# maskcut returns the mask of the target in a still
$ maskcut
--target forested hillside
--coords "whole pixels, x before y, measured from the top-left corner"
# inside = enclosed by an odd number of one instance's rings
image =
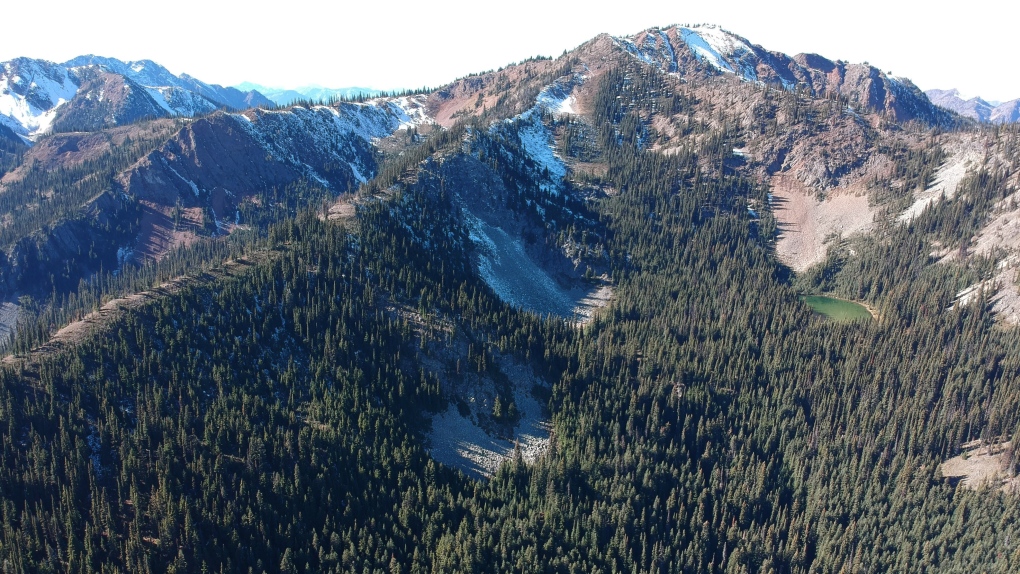
[[[996,276],[1012,262],[1009,242],[985,240],[990,221],[1016,208],[1017,127],[977,128],[939,112],[905,120],[867,100],[758,83],[709,66],[696,52],[678,58],[685,70],[634,53],[644,36],[623,41],[605,36],[555,60],[539,59],[461,80],[416,100],[430,121],[399,121],[354,143],[356,155],[335,172],[319,154],[333,138],[274,148],[299,136],[282,128],[258,131],[264,149],[299,150],[306,171],[284,190],[251,192],[261,203],[241,213],[249,227],[205,235],[157,259],[100,271],[74,289],[53,276],[49,303],[20,327],[0,375],[0,561],[11,572],[966,572],[1020,570],[1020,514],[1012,480],[1018,465],[1011,441],[1020,425],[1020,331],[1001,320],[989,284],[964,301],[960,291]],[[434,425],[450,412],[509,445],[519,430],[521,397],[540,401],[549,432],[543,453],[526,459],[520,441],[492,474],[437,462]],[[103,169],[138,176],[162,166],[201,165],[188,180],[210,192],[224,158],[185,163],[187,134],[239,125],[237,116],[216,116],[162,133],[152,124],[103,156]],[[818,260],[795,272],[779,246],[806,223],[789,219],[790,197],[820,210],[845,197],[862,204],[872,219],[855,232],[825,236]],[[500,258],[510,255],[529,280],[570,298],[599,289],[612,290],[611,301],[584,321],[509,282]],[[43,346],[63,326],[117,295],[145,289],[147,302],[125,308],[72,344]],[[970,452],[966,444],[997,447],[1000,480],[969,486],[942,473],[943,461]],[[872,317],[842,322],[814,312],[801,297],[818,293],[868,305]],[[0,149],[0,162],[22,178],[9,189],[38,194],[41,179],[80,172],[37,174],[22,164],[31,151],[14,144]],[[947,167],[972,138],[985,150],[945,192]],[[322,177],[373,162],[355,195]],[[325,106],[279,113],[336,115]],[[136,153],[143,146],[149,163],[116,163]],[[248,116],[269,126],[290,116]],[[687,36],[676,30],[658,37],[677,43]]]

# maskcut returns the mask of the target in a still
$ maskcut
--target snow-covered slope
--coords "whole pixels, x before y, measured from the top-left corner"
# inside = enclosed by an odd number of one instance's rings
[[[523,149],[534,163],[535,169],[532,177],[538,184],[540,189],[554,195],[558,195],[567,171],[562,159],[556,155],[553,149],[553,138],[547,127],[542,123],[539,113],[534,109],[514,119],[514,123]]]
[[[536,101],[537,105],[543,108],[549,113],[556,115],[571,114],[578,113],[576,106],[576,98],[574,94],[575,89],[583,84],[587,78],[579,73],[572,76],[561,78],[547,86],[538,94]]]
[[[164,116],[193,116],[208,113],[219,108],[242,109],[258,106],[274,106],[273,102],[254,91],[245,92],[202,82],[185,74],[177,76],[158,64],[149,60],[126,62],[111,58],[88,55],[78,57],[61,64],[23,57],[0,64],[0,123],[13,131],[26,141],[46,132],[52,127],[56,130],[65,129],[54,125],[62,107],[76,97],[92,100],[78,107],[95,108],[97,102],[102,103],[102,112],[92,114],[98,120],[105,120],[92,127],[107,127],[121,121],[135,121],[143,117]],[[109,88],[114,85],[120,86],[118,98],[110,98]],[[119,103],[129,107],[123,110],[116,108]],[[75,121],[75,125],[92,125]],[[130,100],[124,96],[129,93],[133,94]],[[122,79],[115,82],[111,75]]]
[[[48,62],[23,58],[0,63],[0,122],[25,139],[32,135],[47,130],[55,117],[56,108],[72,99],[78,91],[78,80],[67,68]]]
[[[179,109],[173,106],[175,100],[185,100],[179,96],[167,99],[167,103],[179,115],[188,115],[193,108],[201,114],[207,106],[212,109],[223,107],[239,110],[255,106],[271,106],[274,102],[255,92],[257,96],[251,100],[252,91],[242,91],[232,88],[203,82],[187,74],[175,75],[161,65],[150,60],[124,62],[114,58],[87,55],[77,57],[64,63],[66,67],[97,66],[114,73],[120,74],[145,87],[158,89],[164,92],[175,92],[171,87],[192,94]],[[198,98],[206,100],[206,104],[195,103]]]
[[[368,144],[392,134],[397,130],[430,121],[424,113],[424,96],[416,97],[378,99],[367,103],[344,103],[334,106],[295,107],[283,110],[254,109],[235,115],[241,125],[266,151],[273,159],[298,168],[307,176],[328,185],[328,177],[315,171],[299,152],[314,150],[331,155],[329,162],[348,165],[354,178],[362,183],[373,176],[373,167],[364,163],[358,155],[350,153],[350,146],[342,143],[356,137]]]
[[[753,63],[748,61],[748,57],[754,55],[754,50],[745,39],[715,26],[700,26],[692,28],[684,27],[678,30],[683,40],[701,61],[707,62],[721,71],[740,74],[745,78],[753,81],[758,79]]]
[[[147,86],[145,89],[155,102],[169,115],[192,116],[208,113],[217,109],[215,103],[200,95],[190,91],[174,86],[151,87]]]
[[[694,26],[674,26],[666,28],[653,28],[633,36],[616,38],[617,43],[636,57],[667,72],[678,72],[682,68],[681,56],[676,49],[678,43],[686,47],[696,60],[724,73],[737,74],[750,81],[758,81],[758,76],[755,69],[755,60],[761,59],[762,48],[754,46],[746,39],[713,25],[698,25]]]

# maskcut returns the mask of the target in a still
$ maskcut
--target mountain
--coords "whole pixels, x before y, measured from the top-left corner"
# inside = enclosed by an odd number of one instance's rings
[[[992,111],[990,119],[993,123],[1014,123],[1020,121],[1020,99],[1016,99],[997,105]]]
[[[77,94],[79,81],[74,73],[66,67],[44,61],[19,58],[6,62],[0,63],[0,123],[21,136],[45,132],[50,126],[56,114],[56,108],[69,101]]]
[[[333,99],[352,99],[360,97],[375,97],[383,93],[378,90],[356,87],[331,89],[316,85],[311,85],[293,89],[271,88],[248,82],[237,85],[237,89],[253,91],[263,94],[268,98],[278,104],[286,106],[298,101],[327,102]]]
[[[70,67],[96,66],[129,78],[139,84],[156,90],[170,109],[181,115],[195,115],[186,113],[195,109],[174,105],[173,96],[176,92],[173,88],[202,97],[216,106],[239,110],[255,107],[272,105],[269,100],[254,90],[242,91],[234,88],[205,83],[187,74],[176,76],[158,64],[149,60],[143,60],[135,62],[124,62],[115,59],[89,55],[77,57],[63,64]]]
[[[136,121],[142,118],[201,115],[220,108],[238,110],[261,106],[273,106],[272,102],[255,91],[242,92],[233,88],[207,84],[185,74],[177,76],[152,61],[129,62],[89,55],[75,58],[62,64],[21,58],[0,64],[0,122],[27,140],[53,129],[57,131],[96,129]]]
[[[41,138],[25,153],[21,165],[0,177],[0,211],[15,220],[0,233],[0,292],[9,298],[47,288],[68,289],[100,268],[113,269],[162,259],[171,251],[205,237],[221,236],[250,225],[263,226],[279,213],[293,213],[306,202],[350,192],[378,171],[372,142],[425,120],[414,111],[416,101],[404,97],[370,103],[267,111],[256,108],[240,113],[219,112],[187,123],[168,119],[84,133],[54,134]],[[29,214],[18,215],[20,208],[44,192],[50,197]],[[79,250],[81,245],[90,245],[87,256]]]
[[[979,97],[965,99],[957,89],[942,90],[937,88],[925,92],[933,103],[944,108],[951,110],[965,117],[971,118],[981,122],[995,123],[999,124],[1020,121],[1020,98],[1003,103],[996,102],[994,103],[988,102]]]
[[[1020,131],[1013,125],[991,130],[936,106],[910,83],[865,64],[772,52],[714,26],[670,26],[623,37],[600,35],[557,58],[534,58],[411,96],[153,119],[87,131],[42,134],[31,147],[9,139],[0,148],[0,323],[10,334],[0,375],[0,561],[15,571],[264,572],[782,572],[1017,571],[1020,398],[1020,296],[1015,281],[1020,255]],[[128,101],[142,84],[118,72],[88,80]]]
[[[76,70],[76,77],[80,83],[77,94],[71,100],[55,109],[55,114],[51,127],[54,132],[86,131],[133,122],[143,118],[155,118],[167,116],[167,110],[151,97],[146,88],[124,76],[106,71],[98,67],[84,67]]]
[[[637,57],[667,72],[686,74],[706,69],[725,74],[733,74],[748,81],[780,86],[789,90],[805,88],[815,97],[840,97],[874,111],[881,111],[891,118],[900,121],[920,120],[928,124],[951,124],[951,117],[933,106],[919,89],[907,79],[890,77],[880,70],[867,64],[851,64],[841,61],[833,61],[815,54],[799,54],[792,57],[765,49],[714,25],[697,25],[650,29],[636,35],[617,39],[622,46]]]

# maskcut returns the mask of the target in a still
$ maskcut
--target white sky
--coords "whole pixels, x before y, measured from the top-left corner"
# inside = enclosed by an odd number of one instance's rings
[[[466,74],[495,68],[535,55],[558,55],[605,31],[618,36],[675,23],[713,22],[768,49],[789,53],[812,52],[853,62],[865,61],[913,81],[923,89],[957,87],[967,94],[1002,100],[1020,97],[1020,76],[1012,70],[1018,9],[1006,0],[988,0],[973,9],[937,11],[927,3],[896,0],[857,0],[849,3],[808,0],[648,1],[619,0],[615,2],[538,0],[408,2],[404,0],[367,1],[223,2],[216,0],[174,0],[159,2],[116,0],[53,0],[43,5],[22,0],[9,0],[0,9],[0,62],[22,55],[61,62],[86,52],[125,60],[152,59],[178,74],[184,71],[206,82],[233,85],[246,80],[270,86],[291,87],[312,84],[390,89],[440,85]]]

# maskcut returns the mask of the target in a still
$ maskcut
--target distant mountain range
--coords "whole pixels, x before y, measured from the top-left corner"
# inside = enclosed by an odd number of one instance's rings
[[[1016,99],[1002,103],[998,102],[990,102],[978,97],[965,98],[958,89],[932,89],[924,92],[934,104],[953,111],[963,116],[982,122],[1002,124],[1015,122],[1020,120],[1020,99]]]
[[[290,105],[296,101],[307,100],[318,102],[327,102],[333,98],[344,99],[350,99],[362,96],[372,97],[380,95],[381,91],[368,88],[357,87],[337,88],[326,88],[315,84],[294,89],[274,88],[264,86],[250,82],[244,82],[234,87],[242,91],[257,91],[276,103],[280,105]]]
[[[24,140],[30,140],[43,133],[94,130],[148,118],[200,115],[222,108],[237,110],[260,106],[272,106],[276,104],[255,90],[244,91],[203,82],[186,74],[175,75],[157,63],[147,60],[129,62],[86,54],[60,64],[38,59],[20,58],[0,63],[0,124]]]

